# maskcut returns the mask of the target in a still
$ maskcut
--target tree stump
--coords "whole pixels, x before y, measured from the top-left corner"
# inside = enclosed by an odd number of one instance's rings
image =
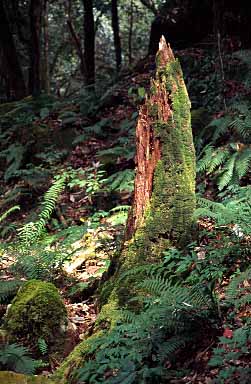
[[[134,198],[132,208],[128,219],[125,242],[121,253],[116,261],[116,272],[104,286],[101,292],[101,301],[102,307],[98,321],[97,329],[103,324],[101,329],[113,327],[120,318],[120,309],[126,306],[132,308],[130,300],[138,291],[139,282],[145,278],[143,267],[141,272],[134,274],[127,273],[134,268],[161,261],[163,251],[171,247],[182,247],[192,238],[193,224],[193,214],[195,207],[195,154],[192,136],[190,113],[190,103],[179,62],[175,58],[170,47],[162,36],[160,43],[157,58],[157,68],[156,79],[151,81],[150,95],[146,99],[140,110],[136,131],[137,163]],[[53,377],[61,383],[68,377],[73,368],[82,363],[83,355],[87,354],[94,339],[99,337],[99,333],[95,333],[90,337],[81,343],[65,361]],[[136,304],[135,310],[141,310]]]

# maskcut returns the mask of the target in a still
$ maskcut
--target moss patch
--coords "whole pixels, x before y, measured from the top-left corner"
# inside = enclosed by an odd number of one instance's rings
[[[15,373],[13,372],[3,371],[1,372],[0,373],[0,383],[5,384],[57,384],[44,376],[29,376]]]
[[[21,340],[34,346],[39,338],[43,338],[49,346],[55,345],[64,334],[67,322],[67,312],[59,293],[57,289],[53,284],[36,280],[32,280],[24,284],[14,299],[7,313],[4,323],[4,327],[12,340]]]

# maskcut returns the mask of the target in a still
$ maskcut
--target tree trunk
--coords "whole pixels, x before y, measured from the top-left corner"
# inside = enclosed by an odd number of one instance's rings
[[[31,0],[30,5],[29,13],[30,21],[30,59],[29,82],[29,90],[30,94],[36,97],[40,95],[41,91],[41,26],[43,7],[43,0]]]
[[[43,58],[42,79],[42,87],[46,94],[50,94],[50,81],[49,60],[49,27],[48,12],[49,4],[48,0],[44,0],[43,19],[43,52]]]
[[[136,130],[137,138],[137,169],[136,173],[134,201],[127,225],[127,240],[120,255],[116,261],[116,271],[101,291],[102,299],[105,303],[102,307],[99,319],[99,324],[109,324],[113,326],[120,317],[120,308],[126,306],[132,309],[136,305],[129,300],[138,292],[138,284],[146,277],[142,271],[135,274],[128,273],[134,268],[147,264],[158,263],[161,259],[163,251],[171,247],[182,247],[192,238],[193,224],[193,214],[195,207],[195,153],[193,143],[190,116],[190,104],[181,69],[170,48],[162,36],[157,57],[157,72],[156,79],[151,81],[151,88],[150,93],[140,111]],[[98,337],[100,333],[94,333],[91,337],[81,343],[66,360],[53,377],[59,383],[66,383],[73,366],[83,363],[83,357],[88,351],[93,340]]]
[[[85,81],[86,85],[93,85],[95,82],[95,27],[93,9],[93,0],[83,0],[84,10],[84,50],[85,76]]]
[[[128,43],[128,59],[130,66],[132,63],[132,50],[133,32],[133,11],[134,5],[133,0],[131,0],[130,6],[129,21],[129,26]]]
[[[8,85],[9,91],[9,95],[11,99],[16,100],[21,99],[26,96],[26,88],[25,84],[22,70],[19,62],[17,50],[15,44],[7,16],[4,6],[3,1],[0,1],[0,48],[3,54],[3,62],[4,64],[1,71],[2,71]]]
[[[112,24],[114,39],[114,43],[116,59],[116,65],[117,71],[118,73],[121,67],[122,58],[121,49],[121,43],[119,31],[119,26],[118,7],[117,0],[112,0]]]

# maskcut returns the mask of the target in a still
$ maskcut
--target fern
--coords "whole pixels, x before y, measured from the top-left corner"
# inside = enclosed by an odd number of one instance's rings
[[[232,278],[226,290],[225,294],[226,298],[225,302],[229,305],[233,305],[237,310],[240,307],[251,303],[251,270],[249,267],[247,270],[236,275]]]
[[[105,149],[98,152],[97,155],[101,160],[101,161],[105,162],[106,159],[110,159],[108,160],[113,161],[115,160],[119,157],[129,160],[133,159],[135,155],[135,149],[134,147],[122,146],[118,145],[111,148]]]
[[[37,241],[41,236],[45,230],[46,224],[50,218],[52,213],[55,208],[57,200],[60,194],[63,190],[65,186],[66,178],[65,173],[63,175],[57,178],[52,185],[49,190],[45,193],[43,201],[41,205],[41,212],[39,215],[39,219],[35,222],[30,222],[24,225],[19,231],[19,238],[22,246],[26,247]]]
[[[16,206],[18,205],[14,206],[9,209],[0,216],[0,223],[8,217],[11,213],[15,211],[20,210],[20,206]]]
[[[198,207],[194,214],[195,218],[206,216],[214,219],[218,226],[225,226],[231,224],[237,225],[237,230],[239,227],[239,232],[243,232],[245,234],[249,234],[251,229],[251,212],[250,195],[251,191],[249,187],[244,188],[240,188],[239,193],[232,198],[227,200],[223,203],[219,203],[208,200],[203,198],[197,197],[197,203]],[[239,237],[240,233],[239,234],[234,230]]]
[[[125,191],[132,192],[134,188],[134,180],[135,174],[134,170],[129,169],[125,169],[125,170],[117,172],[113,174],[106,179],[106,183],[109,189],[109,190],[114,191],[120,191],[118,192]]]
[[[144,296],[145,306],[139,315],[125,309],[120,310],[118,314],[118,323],[110,330],[92,341],[83,367],[75,373],[79,382],[91,382],[96,383],[105,381],[109,383],[125,383],[146,382],[159,382],[168,377],[168,371],[164,368],[166,360],[173,360],[175,353],[183,348],[195,337],[199,337],[200,322],[207,318],[210,310],[210,299],[202,293],[199,287],[190,288],[186,286],[174,286],[163,277],[163,264],[154,270],[153,266],[141,266],[127,273],[140,275],[139,269],[148,269],[150,277],[145,280],[138,286],[143,295],[134,299],[141,301]],[[125,274],[121,278],[125,278]]]
[[[37,344],[38,342],[38,348],[40,352],[42,355],[46,355],[48,352],[48,346],[46,342],[43,338],[39,338]]]
[[[210,175],[216,176],[219,189],[219,191],[234,184],[238,184],[243,177],[247,175],[250,169],[251,159],[251,150],[250,146],[251,134],[251,109],[248,103],[243,102],[241,103],[236,103],[230,107],[225,116],[213,120],[205,129],[201,134],[201,140],[204,136],[211,143],[206,146],[200,154],[197,168],[199,172],[206,172]]]
[[[20,345],[16,344],[8,344],[0,347],[0,366],[2,370],[12,370],[19,373],[28,374],[34,374],[37,368],[41,366],[41,362],[35,360],[30,357],[28,349]]]
[[[209,174],[214,174],[218,177],[217,182],[220,191],[224,189],[224,188],[234,184],[239,184],[241,178],[247,174],[250,168],[251,160],[251,149],[249,146],[241,145],[237,143],[230,143],[229,145],[223,148],[214,148],[211,146],[207,146],[202,154],[202,158],[198,161],[197,172],[206,172]]]
[[[5,303],[9,301],[15,296],[18,290],[23,283],[24,282],[16,280],[12,280],[4,281],[0,280],[0,304]]]
[[[26,149],[27,148],[18,143],[14,143],[16,144],[11,144],[7,149],[1,152],[1,155],[6,157],[7,164],[7,168],[4,175],[4,180],[7,181],[14,176],[15,176],[15,172],[19,169],[23,160]]]
[[[65,261],[69,259],[71,255],[70,251],[65,249],[62,245],[60,248],[51,249],[45,246],[43,242],[37,244],[31,245],[26,249],[17,250],[17,255],[15,263],[11,266],[10,270],[15,274],[24,277],[28,279],[38,279],[42,280],[53,281],[56,275],[60,272]]]

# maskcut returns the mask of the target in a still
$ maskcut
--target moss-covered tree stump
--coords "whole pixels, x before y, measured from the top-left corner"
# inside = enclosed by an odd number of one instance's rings
[[[102,330],[106,326],[112,328],[120,318],[120,308],[133,305],[130,300],[138,291],[138,285],[145,277],[143,267],[139,273],[133,274],[128,273],[134,268],[147,264],[158,263],[161,259],[163,251],[171,247],[183,248],[192,238],[194,228],[193,215],[195,207],[195,154],[191,126],[190,103],[179,62],[175,59],[171,49],[162,36],[156,60],[157,64],[156,80],[152,80],[150,93],[140,110],[136,131],[136,156],[137,164],[133,205],[128,219],[125,242],[122,251],[116,261],[115,273],[101,291],[101,311],[98,319],[97,330],[102,322]],[[86,357],[94,339],[100,335],[95,332],[91,337],[81,343],[65,361],[53,377],[60,383],[75,382],[68,379],[71,373]],[[136,301],[136,310],[140,309]]]
[[[4,327],[8,333],[10,340],[18,341],[19,340],[33,346],[36,345],[39,338],[43,338],[49,347],[59,343],[64,336],[67,324],[67,313],[63,302],[57,289],[53,284],[36,280],[30,280],[22,286],[17,295],[13,300],[6,315],[4,323]]]
[[[137,290],[137,285],[143,277],[145,273],[127,277],[123,274],[136,267],[160,261],[164,251],[171,247],[183,248],[191,240],[195,229],[193,215],[196,203],[195,194],[195,153],[192,134],[191,123],[190,102],[184,81],[181,68],[170,47],[162,36],[156,59],[157,69],[156,78],[151,81],[150,93],[140,110],[136,131],[136,160],[137,164],[134,193],[134,199],[127,223],[126,238],[122,251],[117,261],[117,270],[113,278],[104,288],[101,295],[101,303],[107,300],[107,305],[103,307],[101,314],[113,314],[114,308],[124,306]]]

